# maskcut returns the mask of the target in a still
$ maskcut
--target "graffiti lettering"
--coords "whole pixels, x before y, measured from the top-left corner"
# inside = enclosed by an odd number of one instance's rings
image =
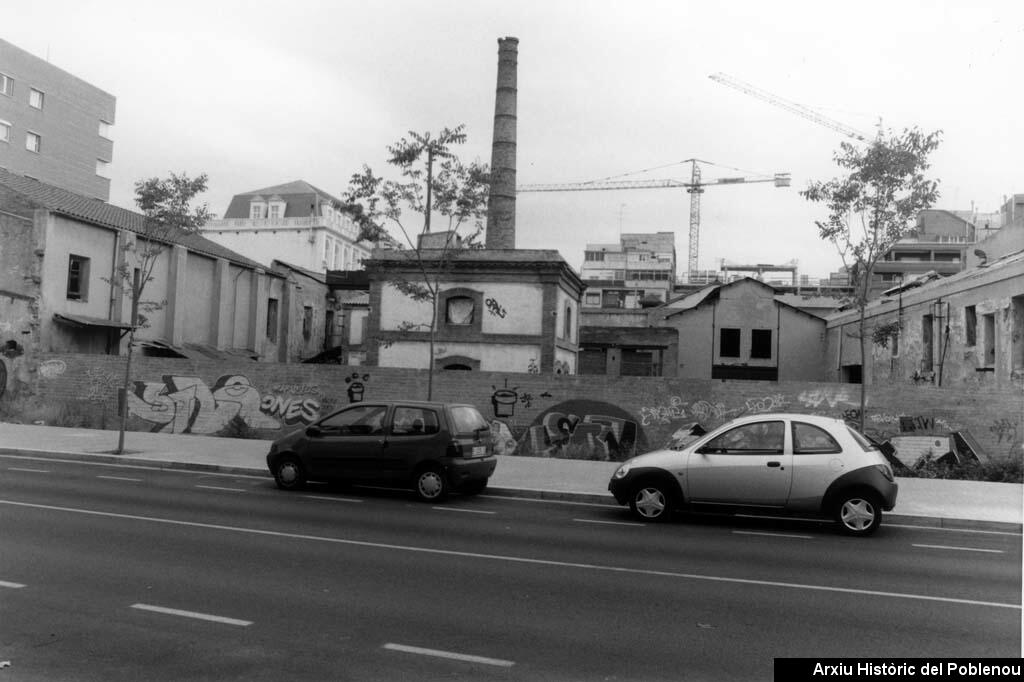
[[[53,379],[65,373],[66,369],[66,363],[61,360],[50,360],[40,363],[38,368],[38,372],[41,378],[48,379]]]
[[[989,429],[996,437],[998,445],[1004,442],[1011,443],[1016,442],[1018,435],[1018,425],[1006,418],[1002,418],[993,422]]]
[[[755,413],[759,413],[776,411],[784,408],[790,402],[781,394],[774,395],[756,399],[750,399],[746,400],[746,412]]]
[[[532,394],[526,393],[519,396],[519,401],[527,408],[531,407],[533,399]]]
[[[691,414],[699,420],[707,422],[726,418],[732,412],[727,410],[724,404],[720,402],[716,403],[711,403],[705,400],[701,400],[689,406]]]
[[[506,317],[506,310],[493,298],[489,298],[484,302],[491,314],[503,319]]]
[[[659,406],[640,408],[641,424],[645,426],[656,424],[669,424],[673,421],[686,417],[686,412],[684,404],[679,396],[674,396],[669,399],[668,404]]]
[[[646,448],[646,441],[636,422],[619,408],[605,403],[584,400],[562,403],[539,416],[525,432],[519,442],[518,449],[521,454],[548,457],[561,457],[603,460],[624,459],[635,454],[638,448]]]
[[[259,393],[250,383],[247,377],[240,375],[226,375],[219,378],[211,390],[200,377],[164,375],[162,382],[135,382],[134,388],[127,396],[129,413],[151,424],[154,432],[210,434],[220,431],[235,417],[241,418],[251,429],[280,429],[280,421],[260,411],[261,401]]]
[[[262,396],[259,409],[266,414],[283,420],[286,425],[292,425],[300,422],[308,425],[319,417],[320,403],[314,399],[283,398],[272,395]]]
[[[86,369],[86,377],[88,381],[88,390],[79,397],[80,400],[93,401],[97,402],[111,399],[117,392],[119,385],[118,377],[112,373],[108,373],[98,369],[92,368]]]
[[[915,417],[902,416],[899,418],[900,432],[930,431],[935,429],[935,419],[930,417],[913,416]]]
[[[275,393],[290,395],[312,395],[322,397],[323,392],[319,384],[275,384],[269,389]]]
[[[835,409],[840,403],[853,403],[848,389],[836,389],[832,390],[820,389],[805,391],[799,395],[798,400],[807,407],[820,408],[824,405],[831,409]]]

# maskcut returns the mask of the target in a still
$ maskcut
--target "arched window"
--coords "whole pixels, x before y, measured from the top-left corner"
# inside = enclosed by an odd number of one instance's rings
[[[447,299],[446,314],[446,319],[448,324],[461,325],[472,325],[474,318],[474,303],[473,299],[467,296],[455,296]]]

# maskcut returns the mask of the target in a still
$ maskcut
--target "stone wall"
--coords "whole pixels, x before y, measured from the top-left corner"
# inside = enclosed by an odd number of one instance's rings
[[[803,382],[764,382],[450,371],[434,374],[434,399],[474,403],[490,421],[505,454],[618,459],[661,446],[694,421],[710,428],[738,415],[782,411],[856,418],[859,401],[859,385]],[[353,402],[392,399],[426,399],[427,371],[391,368],[187,360],[141,357],[134,361],[135,384],[129,396],[130,429],[199,434],[236,433],[240,422],[269,439]],[[928,385],[870,386],[865,419],[869,433],[884,440],[898,436],[940,434],[967,429],[990,457],[1021,456],[1024,437],[1024,390],[949,390]],[[49,403],[74,403],[81,412],[101,411],[114,415],[125,358],[113,356],[49,354],[37,358],[33,383],[39,396]]]

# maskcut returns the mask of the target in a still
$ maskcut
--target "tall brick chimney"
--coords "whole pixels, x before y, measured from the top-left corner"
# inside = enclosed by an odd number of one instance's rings
[[[498,64],[491,164],[491,183],[489,193],[485,245],[489,249],[515,249],[516,157],[517,93],[517,65],[518,39],[513,37],[498,38]]]

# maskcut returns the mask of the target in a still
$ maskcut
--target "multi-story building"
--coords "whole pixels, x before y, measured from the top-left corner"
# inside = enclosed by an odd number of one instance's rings
[[[587,244],[581,276],[587,287],[584,296],[583,306],[594,308],[639,308],[645,305],[656,305],[669,299],[674,284],[676,267],[675,234],[670,232],[623,234],[618,244]]]
[[[116,98],[112,95],[5,41],[0,39],[0,167],[91,198],[108,201],[110,192],[110,167],[113,156],[112,128],[114,124]]]
[[[202,229],[204,236],[265,265],[277,259],[314,272],[359,269],[363,260],[370,256],[370,245],[358,241],[358,227],[347,212],[341,209],[342,201],[304,181],[292,182],[234,195],[222,219],[208,221]]]

